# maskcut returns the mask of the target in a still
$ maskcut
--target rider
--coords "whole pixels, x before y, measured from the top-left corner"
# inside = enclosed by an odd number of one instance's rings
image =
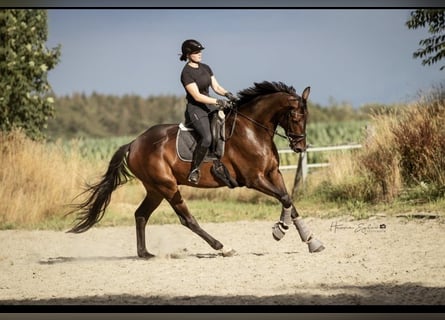
[[[191,125],[200,136],[197,147],[194,151],[192,167],[188,177],[188,181],[197,184],[200,177],[199,167],[203,161],[212,142],[210,123],[211,119],[210,114],[218,110],[223,110],[230,106],[227,100],[213,98],[209,96],[209,87],[211,86],[214,92],[231,100],[236,100],[233,94],[222,87],[217,81],[211,69],[207,64],[201,63],[203,46],[196,40],[190,39],[184,41],[182,45],[182,54],[180,58],[181,61],[188,61],[181,72],[181,82],[186,91],[186,95],[187,105],[185,113],[186,123]]]

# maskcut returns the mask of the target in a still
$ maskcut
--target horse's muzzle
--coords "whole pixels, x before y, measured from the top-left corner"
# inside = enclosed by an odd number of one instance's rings
[[[288,136],[289,142],[289,146],[294,152],[299,153],[305,152],[307,148],[305,137],[307,136],[303,135],[291,135],[293,136]]]
[[[297,153],[302,153],[306,151],[306,148],[294,147],[296,148],[292,148],[293,151]]]

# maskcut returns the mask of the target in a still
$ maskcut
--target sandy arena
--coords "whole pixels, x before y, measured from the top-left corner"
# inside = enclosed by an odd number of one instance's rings
[[[157,305],[219,305],[223,304],[246,305],[252,304],[271,305],[281,304],[290,305],[445,305],[445,224],[443,218],[427,219],[409,219],[401,217],[379,217],[366,220],[352,221],[346,218],[330,219],[304,218],[307,224],[327,248],[321,253],[309,253],[306,244],[302,243],[294,226],[279,243],[273,239],[271,233],[272,221],[217,223],[202,223],[203,228],[226,245],[234,248],[239,253],[233,257],[222,257],[191,231],[180,225],[148,225],[147,230],[148,250],[158,257],[143,261],[136,256],[135,231],[133,227],[94,228],[82,234],[68,234],[64,232],[9,230],[0,232],[0,304],[15,305],[43,304],[47,305],[124,304]]]

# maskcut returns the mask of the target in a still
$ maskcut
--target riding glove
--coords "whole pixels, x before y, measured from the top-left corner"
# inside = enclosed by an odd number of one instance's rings
[[[238,101],[237,100],[237,99],[231,92],[227,92],[223,95],[232,102]]]
[[[217,99],[217,106],[218,106],[220,110],[224,110],[229,108],[231,107],[231,103],[229,101],[221,99]]]

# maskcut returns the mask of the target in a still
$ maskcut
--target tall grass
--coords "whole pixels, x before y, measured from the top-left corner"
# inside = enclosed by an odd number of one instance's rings
[[[400,161],[401,173],[405,182],[409,186],[413,186],[423,183],[434,187],[439,192],[444,193],[445,179],[445,88],[434,91],[422,99],[409,109],[400,118],[398,125],[393,127],[393,131],[397,148],[400,155]]]
[[[0,133],[0,179],[1,183],[0,194],[0,224],[4,228],[27,224],[32,225],[55,215],[59,215],[63,210],[63,205],[69,202],[74,196],[82,176],[86,175],[86,167],[76,151],[68,152],[63,152],[58,144],[50,146],[28,139],[22,131],[15,131],[10,133]]]
[[[383,202],[390,202],[402,196],[406,198],[421,198],[431,200],[439,199],[445,197],[445,111],[444,88],[436,88],[436,90],[416,102],[400,108],[374,114],[371,123],[372,132],[363,143],[364,147],[350,158],[346,156],[335,157],[330,159],[332,166],[322,173],[322,177],[313,176],[313,191],[322,195],[325,199],[339,202],[352,200],[371,203]]]
[[[367,193],[361,198],[365,201],[392,201],[397,197],[401,189],[402,182],[400,178],[400,167],[399,169],[400,158],[395,141],[395,136],[391,129],[398,124],[397,117],[392,114],[376,115],[373,118],[374,122],[373,127],[375,128],[372,134],[370,134],[364,142],[364,146],[361,153],[357,155],[358,168],[361,175],[367,177],[363,181],[368,185],[372,185],[372,188],[367,188]]]

